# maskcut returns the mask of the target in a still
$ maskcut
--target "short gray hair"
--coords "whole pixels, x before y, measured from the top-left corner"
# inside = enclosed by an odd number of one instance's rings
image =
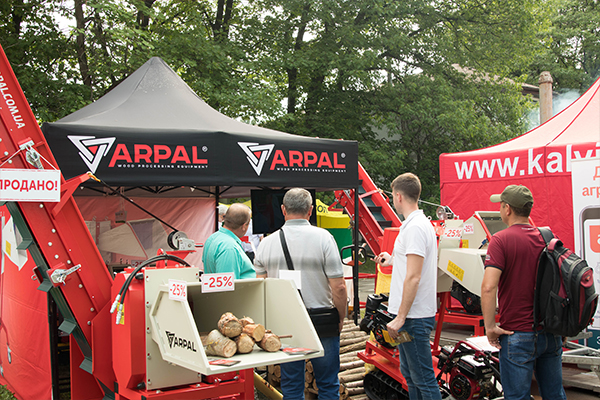
[[[308,214],[311,208],[312,204],[312,197],[309,191],[305,189],[301,188],[292,188],[286,192],[283,200],[283,204],[285,207],[287,213],[295,215],[304,215]]]

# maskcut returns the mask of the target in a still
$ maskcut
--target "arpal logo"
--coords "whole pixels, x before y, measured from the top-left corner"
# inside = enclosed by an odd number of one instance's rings
[[[247,155],[247,159],[251,165],[254,169],[259,177],[265,162],[270,156],[272,152],[275,145],[274,144],[260,145],[258,143],[242,142],[238,142],[238,144]]]
[[[116,139],[115,137],[103,138],[96,139],[94,136],[67,136],[70,141],[77,147],[80,156],[92,173],[95,173],[101,160],[108,152]]]

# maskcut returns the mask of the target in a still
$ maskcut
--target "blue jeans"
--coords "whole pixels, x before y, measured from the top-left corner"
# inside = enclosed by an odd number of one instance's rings
[[[562,383],[562,337],[542,332],[523,332],[515,331],[513,335],[501,335],[500,340],[500,365],[501,381],[505,399],[510,400],[530,399],[532,376],[534,371],[540,392],[543,400],[552,400],[557,399],[566,400],[566,395]]]
[[[321,357],[311,359],[318,390],[318,399],[323,400],[335,400],[339,399],[339,388],[340,388],[338,376],[340,365],[339,350],[340,352],[340,336],[320,338],[325,354]],[[304,400],[305,378],[305,360],[300,361],[290,362],[281,364],[281,387],[284,400]]]
[[[410,400],[420,400],[424,399],[441,400],[441,395],[433,367],[430,340],[430,335],[434,325],[435,317],[428,318],[407,318],[404,325],[400,330],[405,330],[413,337],[412,341],[403,343],[398,346],[400,357],[400,370],[407,383]]]

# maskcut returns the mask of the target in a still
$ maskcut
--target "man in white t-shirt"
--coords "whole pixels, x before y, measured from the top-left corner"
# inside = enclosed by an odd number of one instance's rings
[[[435,323],[437,275],[437,248],[435,231],[430,221],[418,207],[418,201],[421,191],[420,179],[412,173],[406,173],[397,177],[391,184],[394,206],[398,213],[405,217],[394,245],[393,256],[386,252],[382,252],[374,260],[383,266],[393,265],[388,311],[397,316],[386,326],[392,339],[397,339],[400,331],[405,331],[411,336],[411,340],[398,345],[401,372],[406,380],[410,399],[441,399],[441,395],[434,371],[430,343],[430,335]]]

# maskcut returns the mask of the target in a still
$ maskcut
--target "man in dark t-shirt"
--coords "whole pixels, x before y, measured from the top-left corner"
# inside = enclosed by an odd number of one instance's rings
[[[534,371],[543,400],[566,399],[562,381],[562,337],[541,331],[533,331],[533,301],[538,260],[545,243],[538,230],[529,224],[529,217],[533,204],[533,197],[529,189],[521,185],[508,185],[501,194],[489,197],[492,202],[501,203],[500,214],[503,222],[509,227],[495,234],[490,241],[486,257],[481,299],[486,332],[490,344],[500,349],[500,364],[501,380],[505,399],[530,399],[532,376]],[[495,321],[496,293],[498,298],[500,319],[498,326]]]

